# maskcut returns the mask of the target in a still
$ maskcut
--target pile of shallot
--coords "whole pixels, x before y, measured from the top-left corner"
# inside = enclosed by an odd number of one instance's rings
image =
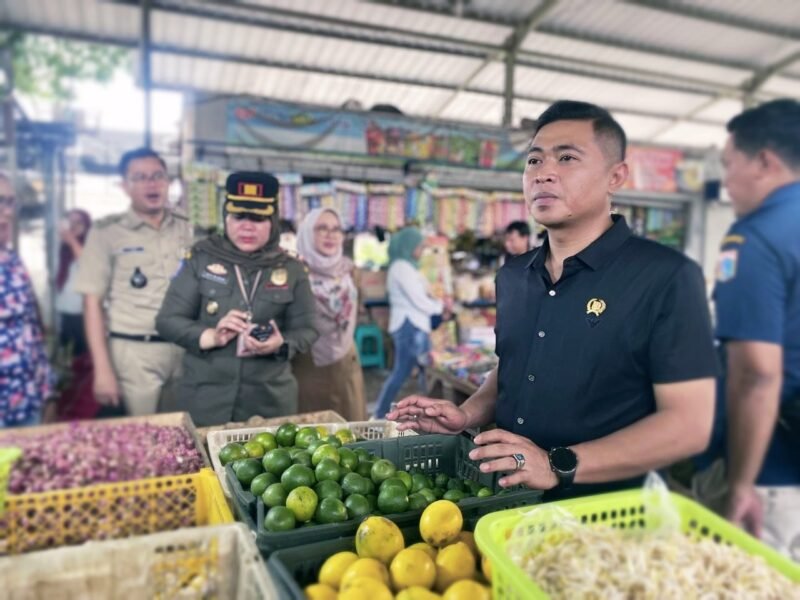
[[[22,448],[22,457],[13,465],[9,478],[8,490],[12,495],[66,489],[95,484],[120,482],[144,478],[195,473],[205,465],[189,431],[179,426],[159,426],[143,423],[112,425],[102,425],[78,421],[56,432],[39,435],[6,437],[3,444]]]

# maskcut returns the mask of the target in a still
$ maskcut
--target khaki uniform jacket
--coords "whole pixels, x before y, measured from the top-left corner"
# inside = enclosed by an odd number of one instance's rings
[[[74,288],[77,293],[94,295],[107,300],[108,329],[112,332],[136,335],[152,335],[156,333],[155,318],[164,298],[172,276],[176,273],[181,260],[193,243],[192,227],[186,217],[168,210],[160,228],[156,229],[142,220],[133,210],[99,220],[92,227],[80,258]],[[148,280],[145,286],[137,288],[130,283],[137,267]]]
[[[170,286],[157,320],[157,329],[161,336],[185,348],[184,375],[177,394],[182,410],[188,410],[197,426],[207,426],[245,420],[253,416],[275,417],[296,413],[298,389],[289,362],[296,352],[308,352],[317,335],[313,325],[315,304],[304,265],[299,261],[284,254],[276,256],[274,266],[264,268],[252,303],[253,323],[266,324],[274,318],[288,346],[288,356],[236,357],[236,338],[226,346],[208,351],[200,351],[199,340],[203,330],[215,327],[218,321],[232,309],[247,311],[247,304],[240,290],[233,264],[193,248],[191,256],[185,260]],[[244,284],[249,293],[258,269],[250,271],[243,268]]]

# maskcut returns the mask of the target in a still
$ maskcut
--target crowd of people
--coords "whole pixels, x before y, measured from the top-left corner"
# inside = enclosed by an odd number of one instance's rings
[[[400,429],[451,434],[497,424],[474,438],[479,447],[470,456],[484,472],[504,472],[501,486],[524,484],[557,498],[640,485],[645,473],[696,456],[695,494],[740,525],[796,559],[800,559],[800,440],[797,418],[800,389],[800,102],[779,99],[745,111],[728,123],[725,182],[738,218],[721,244],[714,294],[716,323],[713,327],[700,266],[683,254],[633,235],[623,217],[611,214],[611,200],[628,179],[625,132],[606,110],[584,102],[559,101],[541,114],[529,145],[522,185],[530,215],[547,232],[532,251],[528,224],[512,224],[506,232],[506,260],[497,274],[497,366],[474,395],[461,405],[417,395],[395,402],[400,389],[416,367],[423,378],[432,325],[454,307],[433,298],[417,266],[424,242],[419,228],[405,227],[390,237],[387,283],[395,364],[377,399],[376,417],[400,421]],[[332,209],[315,209],[300,223],[296,238],[298,258],[282,251],[277,179],[266,173],[233,173],[226,182],[223,232],[197,242],[185,217],[167,207],[167,165],[149,149],[125,154],[119,170],[132,208],[91,225],[82,213],[71,213],[58,276],[61,332],[76,347],[90,349],[94,399],[104,407],[122,406],[130,415],[186,409],[199,426],[329,408],[354,421],[367,417],[363,378],[352,336],[359,312],[352,262],[345,256],[342,218]],[[15,252],[5,249],[0,257],[0,378],[0,411],[4,425],[36,424],[53,386],[31,284]],[[13,224],[14,193],[7,178],[0,178],[0,246],[6,247]],[[80,307],[86,335],[80,338]]]

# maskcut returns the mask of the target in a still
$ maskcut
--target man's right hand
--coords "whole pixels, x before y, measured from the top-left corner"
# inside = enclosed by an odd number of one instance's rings
[[[94,382],[93,390],[96,401],[102,405],[111,406],[118,406],[120,402],[120,394],[118,382],[112,370],[108,371],[95,369]]]
[[[458,434],[466,428],[468,423],[468,417],[465,411],[449,401],[434,399],[418,395],[414,395],[401,400],[393,411],[387,414],[385,418],[399,422],[398,431],[412,430],[419,433],[429,433]]]

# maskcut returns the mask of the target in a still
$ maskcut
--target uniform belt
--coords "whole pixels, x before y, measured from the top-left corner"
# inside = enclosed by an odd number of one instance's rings
[[[133,341],[148,342],[167,342],[167,340],[157,335],[135,335],[112,332],[108,335],[112,338],[122,339],[127,340]]]

